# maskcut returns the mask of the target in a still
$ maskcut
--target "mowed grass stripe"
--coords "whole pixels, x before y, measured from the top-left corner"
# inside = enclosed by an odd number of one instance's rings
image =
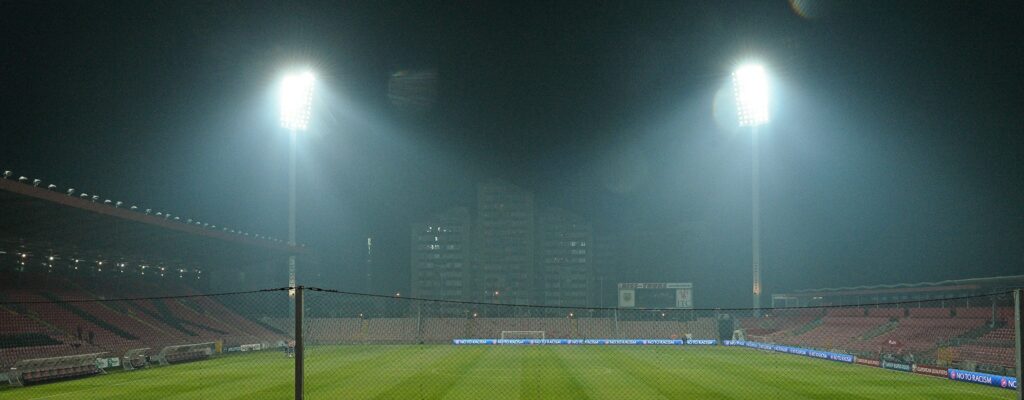
[[[531,399],[553,398],[564,399],[585,399],[589,398],[578,380],[570,374],[562,357],[556,354],[556,349],[551,347],[532,347],[521,350],[525,357],[523,368],[520,398]]]
[[[352,346],[362,350],[343,354],[337,354],[336,347],[329,347],[315,348],[307,359],[305,367],[305,393],[318,396],[333,395],[341,395],[350,386],[359,384],[353,377],[359,374],[364,373],[371,367],[379,367],[386,368],[390,366],[400,364],[402,360],[416,353],[427,351],[427,347],[420,346],[415,347],[377,345],[379,346]]]
[[[316,392],[311,392],[309,397],[330,398],[370,399],[389,389],[406,378],[428,369],[432,363],[450,352],[450,348],[435,346],[388,346],[393,347],[398,351],[388,352],[373,363],[360,363],[362,368],[350,375],[344,375],[339,378],[333,376],[333,371],[327,366],[316,372],[316,379],[333,383]],[[313,381],[307,376],[308,382]],[[346,362],[341,359],[337,362]]]
[[[752,362],[761,359],[757,357],[750,358],[748,349],[731,349],[695,348],[690,352],[699,353],[709,369],[720,372],[734,383],[728,386],[734,395],[749,397],[752,393],[772,397],[813,399],[828,398],[835,395],[835,391],[830,389],[831,382],[822,378],[819,373],[803,364],[809,361],[822,361],[796,358],[777,360],[770,365],[758,365]],[[869,399],[858,393],[845,393],[842,398],[855,399]],[[737,380],[753,383],[749,385],[736,385]],[[792,366],[803,365],[799,370],[793,371]],[[725,350],[720,353],[715,350]]]
[[[319,346],[308,349],[306,382],[308,398],[487,399],[581,398],[604,399],[729,398],[742,399],[789,398],[935,399],[1015,399],[1013,391],[881,369],[747,349],[715,347],[591,347],[551,347],[416,345],[352,345],[348,346]],[[211,360],[14,389],[0,389],[0,399],[103,399],[118,398],[149,399],[291,399],[294,360],[276,351],[223,356]]]
[[[524,366],[525,353],[508,348],[487,347],[485,353],[470,369],[466,370],[464,374],[448,392],[445,398],[458,399],[474,399],[485,398],[489,400],[514,399],[520,399],[522,375],[526,370]]]
[[[578,379],[584,387],[588,388],[591,397],[595,399],[667,399],[662,394],[642,381],[640,377],[629,374],[621,369],[620,363],[610,364],[605,353],[612,349],[590,348],[586,351],[577,351],[572,347],[562,349],[563,357],[570,373]]]
[[[641,360],[643,356],[651,354],[650,349],[627,347],[607,347],[596,349],[604,358],[606,364],[618,366],[618,370],[633,376],[636,380],[653,389],[663,396],[670,399],[683,398],[697,398],[706,399],[729,398],[724,391],[725,387],[714,387],[710,385],[704,385],[697,380],[697,376],[680,377],[660,368],[652,368],[648,362]],[[708,379],[717,379],[715,375],[709,375]]]
[[[818,381],[811,384],[794,384],[794,380],[775,368],[765,369],[750,365],[750,359],[732,349],[717,349],[702,347],[687,347],[683,348],[654,348],[654,355],[646,359],[653,368],[664,368],[671,373],[676,373],[698,381],[706,380],[710,376],[715,376],[716,382],[714,387],[719,387],[726,391],[730,397],[747,397],[754,393],[760,396],[771,398],[804,399],[819,398],[825,388]],[[700,366],[698,368],[687,368],[678,360],[699,359],[699,363],[687,362],[684,364]],[[744,382],[757,383],[754,385],[735,385],[741,377]],[[720,354],[715,354],[713,350],[725,350]],[[849,398],[863,398],[857,396]]]
[[[949,381],[942,379],[850,364],[820,360],[786,354],[768,353],[747,349],[731,349],[709,348],[701,350],[715,367],[727,371],[745,380],[754,380],[765,386],[765,379],[786,382],[783,388],[814,398],[888,399],[897,393],[901,399],[937,399],[990,398],[995,395],[999,398],[1007,398],[998,389]],[[743,386],[746,390],[761,392],[762,385]],[[954,390],[942,390],[943,386]]]
[[[730,353],[738,352],[742,354],[754,352],[751,361],[744,361],[743,365],[755,370],[768,370],[795,381],[793,386],[820,386],[824,394],[818,398],[834,398],[838,396],[846,398],[889,399],[895,394],[899,394],[900,398],[945,399],[1004,399],[1014,397],[1007,394],[1007,390],[960,382],[956,382],[943,378],[926,376],[859,365],[827,361],[785,354],[769,353],[748,349],[729,349],[733,352],[720,352],[709,348],[709,356],[721,358],[730,357]]]
[[[418,372],[405,378],[385,391],[377,395],[373,399],[404,399],[423,398],[427,399],[442,398],[456,382],[461,377],[486,353],[487,349],[478,347],[465,350],[457,350],[449,346],[448,351],[444,352]]]

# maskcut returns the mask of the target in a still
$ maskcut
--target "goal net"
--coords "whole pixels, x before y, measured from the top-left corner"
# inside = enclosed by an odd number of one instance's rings
[[[501,339],[545,339],[545,331],[501,331]]]

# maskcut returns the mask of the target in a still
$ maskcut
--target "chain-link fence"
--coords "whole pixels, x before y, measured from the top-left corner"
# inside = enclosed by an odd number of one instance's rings
[[[288,288],[212,295],[158,296],[108,300],[69,288],[57,290],[6,289],[0,299],[0,364],[3,368],[1,398],[218,398],[481,399],[595,398],[602,399],[723,398],[737,399],[790,398],[1014,398],[1020,394],[1016,384],[1019,322],[1012,293],[948,299],[865,305],[767,309],[632,309],[555,307],[473,303],[358,294],[311,288],[295,291],[302,308],[289,313]],[[298,320],[302,335],[295,336]]]

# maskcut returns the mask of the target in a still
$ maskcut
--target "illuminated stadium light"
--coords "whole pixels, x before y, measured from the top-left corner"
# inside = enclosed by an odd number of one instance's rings
[[[311,71],[288,75],[282,80],[280,91],[280,120],[281,126],[291,131],[299,131],[306,130],[310,118],[315,77]]]
[[[47,187],[48,190],[54,190],[58,187],[54,184],[49,184]]]
[[[748,126],[758,126],[769,122],[769,99],[770,95],[767,75],[763,66],[755,64],[748,64],[740,67],[733,72],[733,88],[736,101],[739,125],[743,127]]]
[[[7,179],[11,177],[13,173],[9,170],[5,170],[3,173],[3,179]]]
[[[32,183],[34,187],[38,187],[43,182],[39,179],[34,179]]]
[[[67,195],[70,196],[74,195],[75,191],[75,189],[73,188],[69,188],[66,192]]]

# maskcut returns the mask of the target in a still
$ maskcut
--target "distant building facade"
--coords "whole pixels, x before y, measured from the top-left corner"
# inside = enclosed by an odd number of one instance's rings
[[[491,180],[478,185],[477,202],[477,216],[475,226],[475,238],[476,254],[473,275],[473,298],[478,301],[512,304],[537,304],[535,283],[536,273],[534,266],[534,199],[532,193],[502,180]]]
[[[454,208],[432,215],[423,222],[411,225],[411,284],[413,297],[473,301],[488,303],[569,306],[597,306],[602,293],[599,284],[605,284],[607,302],[615,302],[615,276],[601,276],[595,270],[595,241],[592,225],[580,215],[558,208],[545,208],[537,213],[532,193],[506,181],[491,180],[478,184],[476,215],[467,208]],[[606,253],[613,261],[604,266],[610,271],[621,270],[620,257]]]
[[[472,300],[469,290],[473,252],[473,234],[471,214],[468,208],[460,207],[449,209],[431,216],[425,222],[414,224],[411,229],[411,285],[413,297],[452,300]]]
[[[595,281],[592,250],[594,245],[591,225],[578,215],[556,208],[547,208],[537,214],[536,227],[536,240],[537,290],[535,302],[546,305],[559,306],[589,306],[594,304],[592,298]]]

